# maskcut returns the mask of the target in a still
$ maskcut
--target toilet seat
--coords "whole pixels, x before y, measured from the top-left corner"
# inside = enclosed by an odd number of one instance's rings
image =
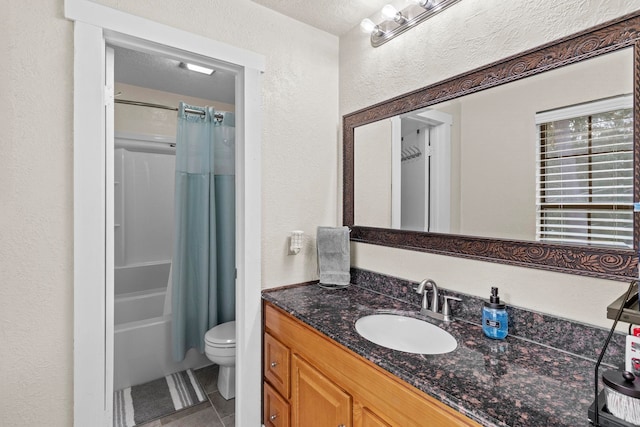
[[[205,344],[215,347],[235,347],[236,343],[235,333],[236,333],[235,321],[231,321],[215,326],[205,333]]]

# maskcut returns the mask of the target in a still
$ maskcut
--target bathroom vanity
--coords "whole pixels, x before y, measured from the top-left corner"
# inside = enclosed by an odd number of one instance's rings
[[[548,426],[565,427],[588,426],[587,409],[592,402],[593,360],[513,335],[501,342],[484,337],[479,325],[462,320],[446,323],[430,320],[454,336],[458,344],[454,352],[436,355],[410,354],[375,345],[360,336],[354,326],[357,319],[384,310],[423,319],[415,305],[354,285],[346,289],[326,290],[314,285],[306,285],[263,292],[264,338],[264,426],[403,426]]]
[[[307,325],[270,304],[265,303],[264,366],[264,422],[267,427],[300,426],[354,426],[358,427],[409,426],[479,426],[479,424],[441,403],[432,397],[410,386],[371,362],[350,351]]]

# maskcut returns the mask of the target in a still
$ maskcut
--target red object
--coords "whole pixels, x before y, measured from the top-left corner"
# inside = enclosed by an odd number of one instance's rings
[[[635,336],[640,336],[640,327],[636,327],[632,329],[632,335]]]

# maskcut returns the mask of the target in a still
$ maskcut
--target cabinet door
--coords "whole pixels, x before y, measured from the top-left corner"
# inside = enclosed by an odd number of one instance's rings
[[[293,427],[352,427],[351,415],[352,409],[351,396],[328,379],[321,373],[296,355],[293,355],[291,376],[292,382],[292,399],[291,399]]]
[[[264,383],[264,403],[263,424],[267,427],[290,427],[290,415],[288,402],[281,397],[268,383]]]
[[[290,351],[286,346],[268,333],[264,334],[264,376],[271,384],[285,399],[289,398],[290,387],[289,382],[290,367],[289,363],[290,357]]]
[[[365,407],[360,407],[359,416],[360,420],[355,422],[356,427],[391,427],[391,425],[386,422],[369,409]]]

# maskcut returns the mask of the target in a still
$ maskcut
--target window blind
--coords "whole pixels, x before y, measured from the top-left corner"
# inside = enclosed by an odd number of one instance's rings
[[[610,108],[603,107],[603,101],[579,105],[580,116],[571,117],[573,107],[542,113],[536,116],[539,138],[537,162],[536,239],[543,242],[633,247],[633,116],[630,96],[605,101]]]

